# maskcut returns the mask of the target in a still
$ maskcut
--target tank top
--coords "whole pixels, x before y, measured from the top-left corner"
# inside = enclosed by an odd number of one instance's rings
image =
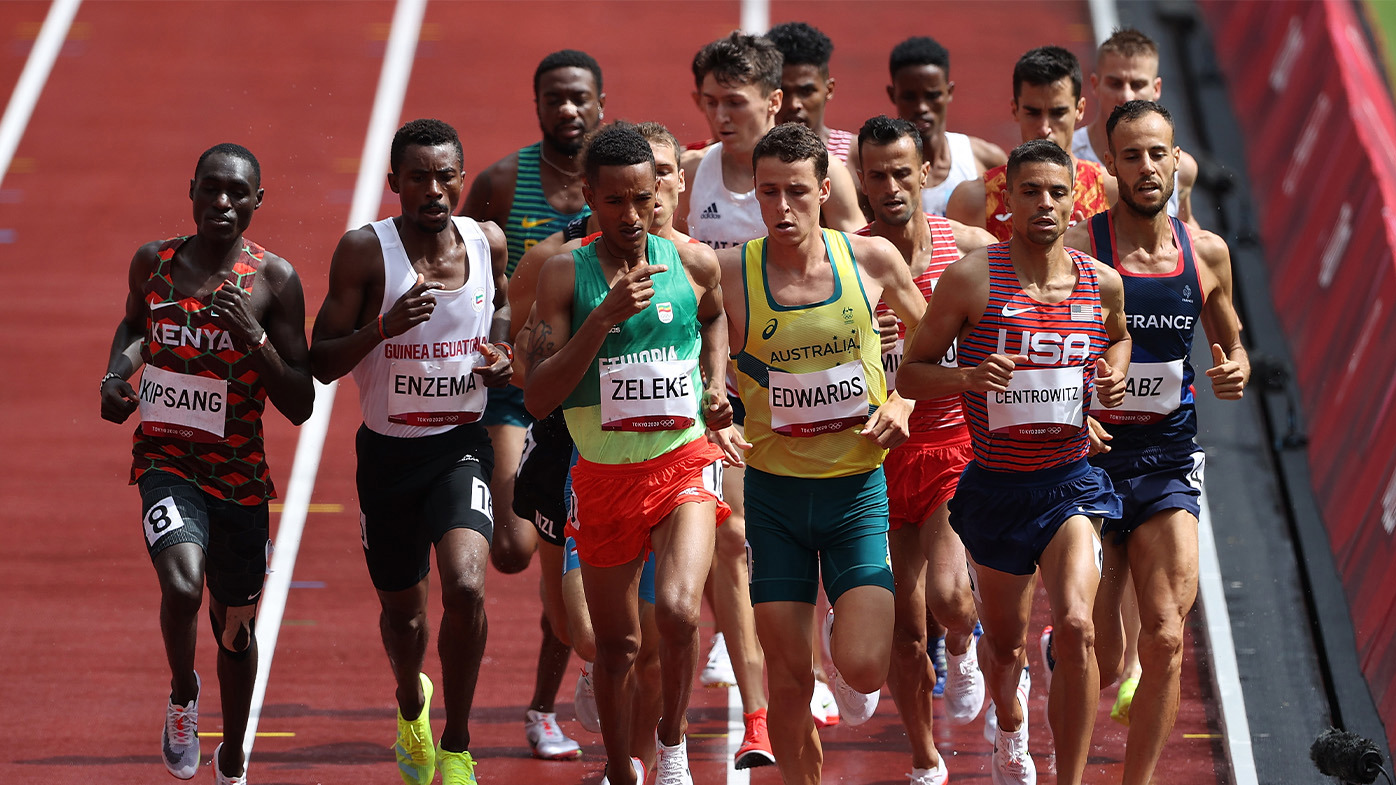
[[[1090,219],[1092,254],[1121,273],[1127,307],[1127,322],[1133,345],[1124,403],[1110,410],[1093,404],[1091,414],[1104,423],[1115,438],[1111,441],[1112,450],[1130,452],[1159,444],[1191,441],[1197,433],[1194,401],[1194,370],[1189,361],[1196,323],[1201,314],[1204,301],[1192,240],[1187,226],[1175,218],[1169,218],[1175,245],[1179,250],[1177,267],[1169,274],[1147,275],[1128,272],[1117,264],[1112,217],[1108,211]]]
[[[755,194],[754,183],[749,191],[734,194],[725,187],[723,180],[721,156],[722,144],[717,143],[707,148],[690,185],[688,224],[690,236],[716,249],[731,247],[765,235],[766,229]]]
[[[1077,159],[1089,161],[1099,164],[1103,167],[1104,163],[1097,155],[1089,139],[1089,126],[1076,129],[1073,134],[1071,152]],[[1175,168],[1173,179],[1174,189],[1167,204],[1166,209],[1169,216],[1177,216],[1180,203],[1180,198],[1178,188],[1178,173]]]
[[[1069,226],[1073,226],[1100,212],[1107,210],[1109,205],[1104,186],[1105,171],[1098,163],[1078,159],[1075,166],[1074,203],[1072,212],[1069,218]],[[1006,186],[1006,165],[990,170],[984,174],[986,201],[986,229],[1002,242],[1008,240],[1012,234],[1011,213],[1008,209],[1003,193]]]
[[[563,404],[567,424],[581,456],[594,463],[613,464],[637,463],[655,458],[702,437],[706,429],[701,410],[703,386],[699,366],[701,344],[696,297],[673,242],[649,234],[646,253],[650,263],[669,268],[653,276],[654,292],[650,306],[610,329],[594,361]],[[574,250],[575,277],[571,327],[574,334],[610,292],[610,283],[599,262],[594,243]]]
[[[746,408],[745,436],[753,446],[745,459],[750,466],[771,474],[807,478],[841,477],[871,471],[880,465],[887,452],[859,434],[863,424],[888,396],[879,351],[879,335],[848,238],[843,233],[824,229],[823,237],[834,276],[833,293],[826,301],[804,305],[781,305],[774,300],[767,285],[765,237],[748,242],[743,249],[747,325],[743,344],[735,358],[741,400]]]
[[[523,254],[539,242],[565,227],[568,222],[580,216],[589,215],[590,209],[586,206],[576,213],[564,213],[557,210],[549,203],[543,190],[540,174],[540,154],[542,142],[519,149],[513,201],[505,227],[508,255],[506,274],[511,276]]]
[[[261,419],[267,394],[248,348],[235,345],[220,319],[210,313],[214,293],[198,298],[182,296],[175,288],[172,276],[172,258],[189,237],[166,240],[157,251],[157,262],[142,290],[149,312],[148,331],[140,349],[144,365],[138,388],[141,422],[134,431],[131,484],[150,471],[163,471],[190,481],[215,498],[247,506],[259,505],[276,496],[265,458]],[[265,249],[244,239],[243,249],[225,282],[252,291],[265,256]]]
[[[846,164],[850,150],[855,140],[855,136],[852,132],[834,129],[830,129],[829,138],[826,142],[826,149],[830,157],[836,159],[840,162]]]
[[[447,432],[458,425],[478,420],[485,408],[487,393],[482,381],[471,369],[485,363],[479,346],[487,341],[494,314],[495,289],[489,242],[474,219],[456,216],[453,222],[467,249],[466,282],[456,290],[433,290],[436,303],[430,319],[381,342],[353,368],[365,425],[374,432],[390,437],[413,438]],[[416,283],[417,271],[413,268],[391,217],[370,224],[383,250],[384,288],[379,314],[386,314],[396,301]]]
[[[960,133],[946,132],[945,137],[950,152],[951,164],[945,180],[934,186],[929,186],[922,189],[922,207],[924,212],[944,216],[951,193],[959,183],[977,178],[979,174],[977,162],[969,136]]]
[[[961,258],[950,223],[943,217],[926,214],[926,218],[932,234],[933,250],[927,269],[913,279],[919,290],[928,301],[939,278],[948,266]],[[944,430],[959,430],[965,426],[960,395],[956,394],[917,401],[909,421],[910,430],[913,436]],[[904,353],[906,333],[905,325],[898,318],[898,339],[893,351],[881,355],[888,392],[895,389],[896,374]],[[953,344],[940,363],[947,367],[957,367],[956,349]],[[876,314],[892,313],[884,299],[877,304]],[[871,236],[871,227],[865,227],[856,233],[865,236]]]
[[[1015,368],[1008,392],[966,392],[962,394],[977,465],[990,471],[1027,472],[1056,467],[1085,458],[1088,447],[1083,406],[1094,390],[1094,363],[1110,343],[1103,324],[1097,276],[1090,257],[1074,249],[1066,249],[1076,267],[1078,279],[1072,294],[1058,304],[1044,304],[1031,299],[1021,288],[1009,254],[1008,242],[988,246],[990,291],[985,313],[960,344],[959,367],[975,367],[991,354],[1026,355],[1029,359]]]

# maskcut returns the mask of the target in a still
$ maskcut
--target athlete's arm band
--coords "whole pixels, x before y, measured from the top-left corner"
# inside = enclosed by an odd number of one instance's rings
[[[377,326],[381,339],[386,340],[390,338],[385,331],[383,323],[383,316],[381,313],[377,318]]]
[[[501,351],[509,360],[512,363],[514,359],[514,351],[512,345],[506,342],[500,342],[493,344],[497,350]]]
[[[99,390],[104,389],[107,382],[114,379],[123,379],[122,375],[114,372],[108,372],[102,379],[99,386]]]

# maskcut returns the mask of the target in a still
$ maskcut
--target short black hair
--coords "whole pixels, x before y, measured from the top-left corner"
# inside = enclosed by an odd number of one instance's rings
[[[923,161],[922,139],[916,126],[907,120],[892,117],[882,114],[869,119],[862,126],[858,135],[858,150],[861,157],[864,144],[888,145],[894,143],[899,139],[905,137],[912,140],[918,159]]]
[[[896,45],[892,50],[889,61],[890,76],[894,78],[899,70],[905,67],[932,65],[938,67],[948,78],[950,63],[948,50],[933,38],[922,36],[909,38]]]
[[[1035,86],[1044,86],[1052,84],[1064,78],[1070,78],[1073,92],[1073,98],[1080,99],[1082,84],[1082,70],[1078,59],[1073,53],[1059,46],[1046,46],[1031,50],[1023,55],[1015,65],[1013,73],[1013,96],[1016,101],[1020,93],[1021,86],[1025,83]]]
[[[1170,137],[1174,135],[1176,131],[1175,124],[1170,112],[1162,104],[1152,101],[1136,99],[1127,102],[1115,108],[1111,113],[1106,124],[1107,139],[1111,152],[1114,153],[1113,132],[1119,123],[1138,120],[1151,113],[1161,116],[1167,123],[1170,129]]]
[[[704,78],[711,73],[719,84],[726,87],[738,87],[750,84],[758,86],[766,96],[780,88],[784,59],[779,49],[766,37],[745,34],[738,30],[705,46],[695,55],[692,66],[696,87],[701,90]]]
[[[784,65],[810,65],[817,66],[823,76],[828,77],[829,65],[834,48],[832,41],[820,30],[804,22],[786,22],[770,29],[765,36],[782,52]]]
[[[261,174],[259,161],[252,152],[245,147],[234,143],[221,143],[213,146],[202,153],[197,162],[194,177],[197,179],[206,161],[214,155],[223,155],[239,159],[248,162],[259,187]]]
[[[603,90],[603,81],[601,68],[596,60],[590,55],[582,51],[570,49],[564,49],[552,53],[543,58],[537,66],[533,79],[533,86],[535,98],[537,97],[539,84],[542,75],[553,70],[570,67],[581,68],[591,72],[595,80],[596,90],[599,95]]]
[[[402,126],[395,134],[390,149],[390,172],[397,174],[408,146],[413,145],[431,147],[449,144],[453,146],[458,156],[458,163],[463,169],[463,149],[457,132],[451,125],[436,119],[424,118],[410,121]]]
[[[649,141],[637,131],[634,125],[621,121],[601,127],[588,140],[584,154],[584,172],[588,185],[595,186],[600,168],[604,166],[628,166],[649,163],[653,172],[655,165],[655,159]]]
[[[753,168],[761,158],[775,157],[786,163],[793,163],[805,160],[813,160],[816,179],[821,181],[827,176],[829,156],[826,146],[817,134],[801,123],[789,122],[777,126],[765,134],[754,147],[752,155]]]
[[[1022,143],[1011,152],[1008,158],[1006,173],[1006,182],[1011,186],[1014,182],[1021,166],[1030,163],[1047,163],[1059,165],[1067,169],[1074,184],[1075,169],[1071,155],[1050,139],[1036,139]]]

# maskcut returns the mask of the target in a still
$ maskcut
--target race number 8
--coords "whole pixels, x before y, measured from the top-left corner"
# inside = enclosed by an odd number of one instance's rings
[[[148,507],[143,518],[144,531],[149,546],[153,547],[158,540],[185,525],[172,496],[168,496]]]

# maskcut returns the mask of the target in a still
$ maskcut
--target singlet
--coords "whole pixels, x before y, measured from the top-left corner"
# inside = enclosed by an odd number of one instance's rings
[[[466,281],[456,290],[433,290],[436,303],[430,319],[377,344],[353,369],[365,425],[374,432],[390,437],[413,438],[447,432],[456,426],[478,420],[485,408],[487,392],[480,377],[471,370],[485,362],[478,348],[487,341],[494,314],[495,289],[489,242],[474,220],[458,216],[452,220],[467,249]],[[370,224],[383,250],[384,288],[379,314],[386,314],[404,293],[415,285],[417,274],[403,247],[392,217]]]
[[[201,298],[183,297],[174,287],[172,268],[174,254],[190,238],[178,237],[165,241],[157,251],[158,260],[142,290],[150,314],[141,351],[144,368],[138,385],[141,421],[134,433],[130,482],[134,483],[148,471],[164,471],[193,483],[215,498],[248,506],[259,505],[276,496],[265,458],[261,419],[267,394],[256,365],[246,347],[236,346],[221,319],[210,315],[213,292]],[[266,251],[244,238],[242,251],[225,282],[252,291]]]
[[[983,469],[1005,472],[1028,472],[1060,466],[1086,457],[1088,446],[1083,403],[1089,401],[1094,388],[1094,364],[1110,343],[1102,319],[1098,281],[1091,257],[1074,249],[1066,249],[1077,269],[1077,282],[1072,294],[1058,304],[1036,303],[1022,289],[1010,257],[1008,242],[988,246],[990,292],[986,309],[980,320],[960,342],[959,367],[974,368],[992,353],[1028,356],[1029,360],[1016,366],[1007,392],[966,392],[962,394],[976,462]]]
[[[1197,433],[1193,386],[1194,370],[1189,361],[1195,328],[1205,300],[1189,228],[1176,218],[1169,218],[1179,259],[1174,272],[1161,275],[1147,275],[1128,272],[1117,263],[1112,219],[1108,211],[1090,219],[1092,254],[1121,273],[1127,307],[1127,322],[1133,345],[1125,400],[1119,408],[1091,407],[1091,414],[1101,421],[1114,438],[1110,443],[1112,451],[1133,452],[1150,446],[1191,441]]]
[[[651,277],[655,290],[649,307],[612,327],[582,379],[562,403],[567,424],[581,457],[598,464],[629,464],[653,459],[702,437],[706,429],[701,410],[703,386],[699,366],[701,344],[697,299],[674,243],[650,234],[647,239],[647,257],[650,264],[667,266],[667,270]],[[575,276],[571,326],[574,333],[607,296],[611,286],[600,264],[595,243],[574,250]]]
[[[770,474],[806,478],[841,477],[870,471],[880,466],[887,451],[859,434],[866,420],[888,397],[879,351],[879,334],[847,235],[825,228],[823,238],[834,276],[833,294],[825,301],[804,305],[783,305],[775,302],[767,285],[765,237],[745,244],[743,258],[747,324],[743,343],[735,357],[741,399],[746,408],[745,436],[752,445],[745,458],[750,466]]]
[[[1109,205],[1104,186],[1105,171],[1098,163],[1077,159],[1075,168],[1074,204],[1068,225],[1073,226],[1100,212],[1107,210]],[[1008,209],[1004,197],[1006,186],[1006,164],[984,173],[986,201],[986,229],[999,240],[1006,241],[1012,236],[1011,213]]]
[[[846,164],[850,150],[856,139],[853,133],[846,131],[834,129],[830,129],[829,138],[826,142],[826,148],[830,158],[835,158],[840,162]]]
[[[540,174],[540,154],[542,142],[519,149],[513,201],[504,229],[508,251],[506,274],[511,276],[523,254],[539,242],[556,232],[562,230],[569,221],[589,214],[590,210],[586,205],[576,213],[561,213],[549,203],[543,190]]]
[[[1073,134],[1071,154],[1079,160],[1090,161],[1104,166],[1104,162],[1098,157],[1089,139],[1089,126],[1076,129]],[[1180,204],[1180,197],[1178,189],[1178,172],[1175,168],[1173,179],[1174,189],[1167,204],[1166,209],[1169,216],[1177,216]]]
[[[950,222],[943,217],[926,214],[926,219],[930,228],[933,244],[932,255],[926,270],[913,279],[924,298],[929,300],[936,283],[947,267],[961,258]],[[962,429],[965,423],[959,394],[945,396],[917,401],[909,420],[909,427],[914,439],[917,434],[933,433],[937,431]],[[895,389],[896,374],[905,352],[906,326],[898,318],[898,339],[893,351],[881,355],[888,393]],[[956,348],[954,343],[940,363],[947,367],[957,367]],[[876,314],[892,313],[884,299],[877,304]],[[857,235],[871,236],[871,226],[858,230]]]
[[[945,139],[950,151],[951,165],[944,181],[934,186],[929,186],[922,189],[922,208],[924,212],[936,215],[944,215],[952,192],[959,183],[979,177],[978,165],[969,136],[961,133],[945,132]]]
[[[724,186],[721,157],[722,143],[717,143],[707,148],[690,184],[688,226],[690,236],[716,249],[731,247],[765,235],[767,230],[762,219],[753,184],[750,190],[742,193],[731,192]]]

